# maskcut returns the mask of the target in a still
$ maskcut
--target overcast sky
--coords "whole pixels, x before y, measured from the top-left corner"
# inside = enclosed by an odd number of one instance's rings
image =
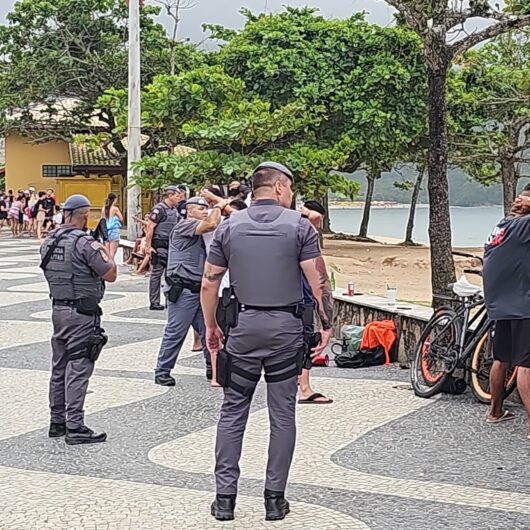
[[[393,10],[382,0],[244,0],[195,0],[196,5],[193,9],[184,12],[181,27],[179,34],[180,38],[190,38],[196,41],[202,40],[203,36],[201,26],[205,23],[212,23],[224,25],[230,27],[240,27],[244,19],[239,13],[240,7],[247,7],[256,12],[262,11],[266,8],[270,11],[277,11],[282,9],[282,5],[318,7],[325,16],[347,17],[355,12],[364,10],[369,13],[368,19],[373,22],[385,25],[391,22]],[[5,22],[5,16],[12,8],[17,0],[0,0],[0,23]],[[155,0],[146,0],[150,3],[155,3]]]

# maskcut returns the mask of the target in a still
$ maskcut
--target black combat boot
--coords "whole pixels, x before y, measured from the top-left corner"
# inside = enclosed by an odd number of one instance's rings
[[[66,444],[71,445],[101,443],[106,441],[107,437],[106,433],[96,433],[87,427],[84,426],[77,429],[67,429],[66,436]]]
[[[229,521],[234,520],[234,513],[236,501],[236,495],[217,495],[215,500],[211,506],[211,515],[215,517],[218,521]]]
[[[161,374],[155,376],[155,384],[163,386],[175,386],[176,382],[174,378],[169,374]]]
[[[56,438],[64,436],[66,433],[66,425],[62,423],[57,423],[51,422],[49,430],[49,434],[48,432],[50,438]]]
[[[277,492],[266,489],[264,494],[265,498],[266,518],[267,521],[272,521],[283,520],[290,511],[290,507],[289,503],[284,496],[284,492]]]

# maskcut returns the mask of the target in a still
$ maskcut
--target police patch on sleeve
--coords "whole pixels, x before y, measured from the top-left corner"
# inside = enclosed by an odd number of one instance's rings
[[[102,244],[97,241],[95,241],[91,243],[91,247],[95,250],[101,250],[103,248]]]
[[[154,208],[149,216],[150,220],[155,221],[157,220],[160,214],[160,209],[158,208]]]

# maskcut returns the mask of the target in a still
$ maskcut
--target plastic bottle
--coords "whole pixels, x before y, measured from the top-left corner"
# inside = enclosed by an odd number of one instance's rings
[[[335,291],[336,287],[336,283],[334,271],[331,272],[330,283],[332,291]]]

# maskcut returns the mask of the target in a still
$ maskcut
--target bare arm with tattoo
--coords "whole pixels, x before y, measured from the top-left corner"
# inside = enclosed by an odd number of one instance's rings
[[[201,288],[201,305],[204,317],[206,329],[206,340],[208,348],[212,354],[216,354],[222,347],[224,337],[222,332],[217,325],[216,317],[216,313],[218,302],[218,293],[222,278],[226,272],[227,268],[214,265],[207,262],[205,266]]]
[[[314,351],[314,355],[319,355],[326,347],[332,335],[333,309],[333,296],[328,276],[324,259],[320,257],[300,262],[300,265],[303,272],[311,288],[315,301],[316,299],[318,313],[321,321],[323,330],[322,335],[322,342]]]

